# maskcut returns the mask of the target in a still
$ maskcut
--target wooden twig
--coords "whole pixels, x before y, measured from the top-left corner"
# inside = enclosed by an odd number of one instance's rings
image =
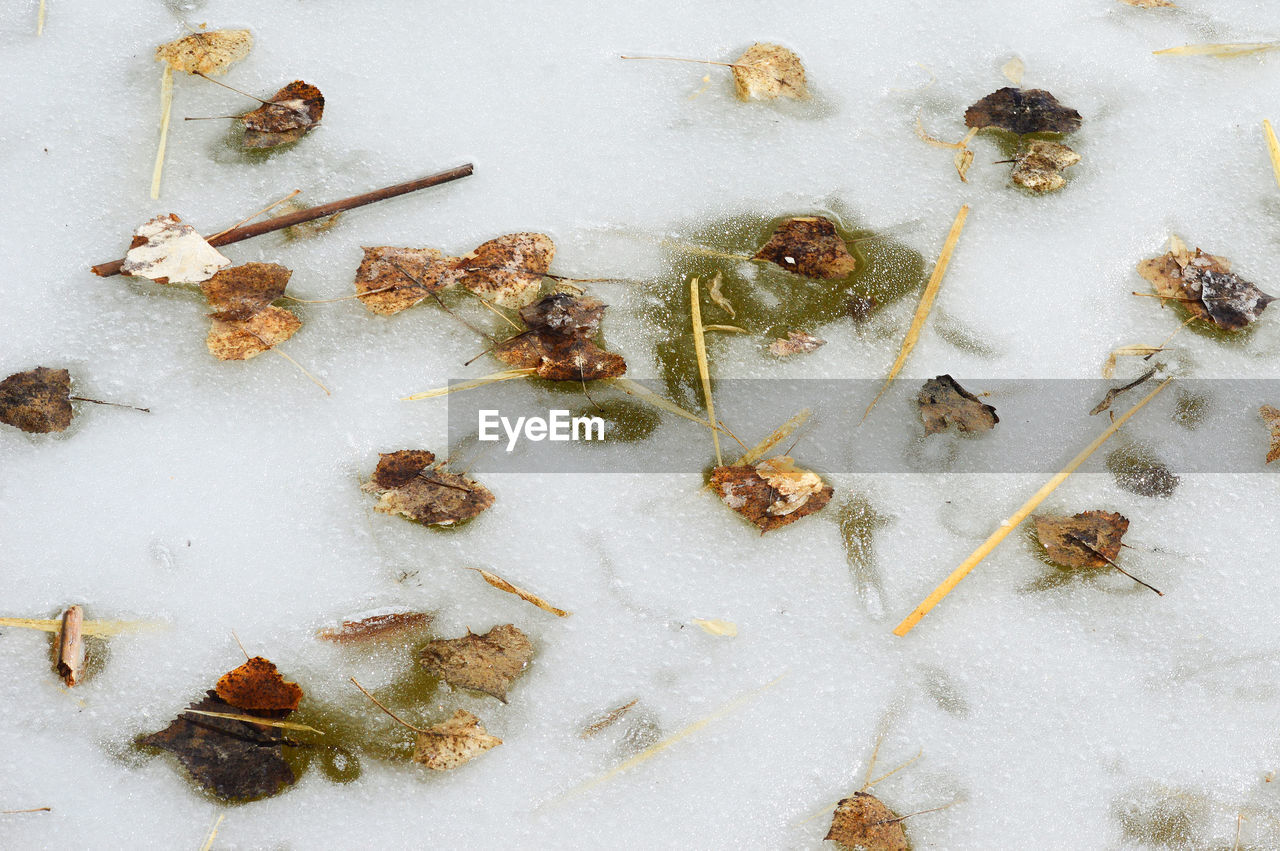
[[[44,806],[46,807],[40,807],[12,810],[0,810],[0,815],[23,814],[41,812],[48,812],[52,811],[52,807]]]
[[[1155,376],[1158,367],[1153,367],[1138,378],[1122,386],[1111,388],[1107,391],[1103,400],[1088,413],[1092,416],[1108,410],[1115,399],[1123,393],[1140,385]]]
[[[1128,420],[1166,387],[1173,379],[1168,378],[1111,424],[1092,442],[1046,483],[1011,516],[1001,523],[999,527],[899,624],[893,630],[894,635],[905,636],[943,599],[1006,537]]]
[[[1069,539],[1087,549],[1124,575],[1160,596],[1164,596],[1163,593],[1148,583],[1131,574],[1118,565],[1117,563],[1080,535],[1070,534]]]
[[[68,687],[73,687],[79,683],[84,673],[85,661],[85,649],[83,627],[84,616],[82,606],[72,605],[63,613],[61,629],[59,635],[56,669]]]
[[[72,401],[77,401],[101,405],[119,407],[147,413],[151,413],[150,408],[143,408],[127,404],[111,402],[73,395],[67,397]]]
[[[421,178],[287,214],[279,217],[234,228],[209,239],[209,243],[216,247],[234,243],[355,208],[466,177],[473,173],[474,166],[469,163],[464,165]],[[120,259],[95,265],[91,269],[97,276],[108,277],[119,274],[124,260]]]

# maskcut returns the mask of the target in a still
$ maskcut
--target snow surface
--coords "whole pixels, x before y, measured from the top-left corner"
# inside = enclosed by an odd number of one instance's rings
[[[561,274],[662,275],[662,254],[635,234],[673,234],[736,211],[779,215],[845,204],[870,226],[891,227],[931,259],[962,202],[974,208],[937,306],[903,377],[1095,377],[1111,348],[1164,339],[1177,320],[1146,298],[1133,266],[1176,231],[1275,293],[1279,200],[1259,128],[1280,78],[1280,58],[1153,58],[1151,50],[1186,43],[1274,38],[1273,3],[1187,0],[1176,10],[1137,10],[1110,0],[1071,2],[504,4],[50,2],[45,35],[35,37],[35,0],[0,8],[0,159],[5,191],[0,375],[40,365],[71,368],[80,394],[152,406],[153,415],[85,405],[60,437],[0,431],[0,560],[4,616],[48,616],[79,600],[93,617],[159,619],[168,629],[114,638],[102,673],[68,694],[50,672],[44,633],[0,632],[0,809],[52,806],[52,813],[0,816],[4,848],[196,848],[224,812],[215,848],[601,847],[796,848],[822,845],[826,807],[860,787],[881,721],[888,718],[878,771],[925,753],[875,791],[900,814],[961,801],[906,823],[917,848],[1231,848],[1242,813],[1241,847],[1280,848],[1280,760],[1275,733],[1280,657],[1275,621],[1276,478],[1261,462],[1251,474],[1185,476],[1171,499],[1136,497],[1103,472],[1071,479],[1044,509],[1113,508],[1132,519],[1126,564],[1166,593],[1161,599],[1118,576],[1028,591],[1046,570],[1017,531],[907,639],[890,628],[1043,481],[1044,475],[832,476],[838,498],[863,493],[886,521],[873,537],[880,591],[851,576],[831,509],[761,538],[684,474],[490,477],[497,505],[465,528],[443,534],[375,513],[358,487],[381,451],[445,443],[446,404],[396,399],[486,369],[459,365],[476,353],[475,339],[425,306],[387,320],[350,303],[296,306],[306,325],[284,348],[332,388],[328,398],[279,356],[222,364],[205,352],[203,304],[139,280],[93,278],[86,266],[119,256],[138,223],[169,211],[210,233],[295,188],[317,203],[474,160],[474,178],[351,213],[326,235],[290,243],[276,234],[226,248],[233,261],[276,261],[295,269],[290,292],[313,299],[348,294],[362,244],[430,245],[458,253],[501,233],[532,228],[555,237]],[[360,780],[338,785],[313,769],[285,795],[227,808],[198,793],[171,759],[130,753],[133,737],[157,729],[240,659],[231,631],[314,694],[365,713],[346,677],[383,684],[406,669],[405,658],[338,654],[311,638],[316,628],[364,609],[392,605],[434,609],[442,638],[511,621],[530,633],[539,654],[507,705],[442,689],[412,717],[436,721],[457,706],[473,709],[505,744],[449,775],[366,759]],[[182,22],[253,28],[256,47],[225,79],[246,91],[267,92],[298,76],[321,86],[327,99],[323,126],[290,150],[253,162],[226,145],[226,123],[174,121],[161,201],[148,199],[161,71],[152,48],[185,32]],[[992,142],[979,138],[968,185],[912,129],[917,110],[934,136],[960,138],[964,106],[1005,83],[998,69],[1015,54],[1026,62],[1026,85],[1046,87],[1085,116],[1066,190],[1040,199],[1013,190]],[[804,58],[817,99],[807,108],[737,103],[724,69],[616,59],[623,52],[730,59],[755,40],[782,42]],[[824,329],[825,349],[766,370],[743,342],[723,348],[716,374],[878,378],[889,367],[912,306],[894,305],[892,333],[859,335],[847,324]],[[636,696],[665,736],[782,675],[775,685],[657,757],[589,791],[560,796],[620,762],[616,738],[578,739],[586,720]],[[1242,344],[1182,333],[1177,363],[1187,376],[1276,377],[1280,339],[1273,311]],[[605,329],[638,378],[653,374],[644,325],[629,318],[626,284],[596,289],[612,305]],[[176,81],[175,119],[242,111],[247,104],[229,91],[187,77]],[[576,613],[559,621],[487,586],[465,567],[485,567]],[[943,316],[989,344],[988,357],[957,349],[936,333]],[[715,638],[690,625],[697,616],[735,621],[737,638]],[[1172,389],[1138,419],[1171,416]]]

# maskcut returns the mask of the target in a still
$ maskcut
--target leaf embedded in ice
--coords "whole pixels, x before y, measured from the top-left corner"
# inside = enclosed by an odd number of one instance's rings
[[[476,690],[492,696],[505,703],[508,690],[513,681],[522,674],[533,656],[533,647],[525,634],[513,625],[508,624],[494,627],[481,636],[470,631],[462,638],[434,640],[425,646],[420,657],[422,666],[431,674],[439,677],[452,686]]]
[[[787,339],[775,339],[768,347],[769,352],[776,356],[782,357],[811,352],[825,345],[826,341],[802,331],[789,331]]]
[[[1039,541],[1053,562],[1066,567],[1091,568],[1107,567],[1120,553],[1122,538],[1129,526],[1128,519],[1117,513],[1092,510],[1071,516],[1059,515],[1040,515],[1033,517],[1034,527]]]
[[[337,643],[358,643],[395,638],[409,632],[427,628],[433,620],[433,615],[425,612],[393,612],[369,616],[356,620],[344,620],[340,627],[320,629],[316,634],[316,638]]]
[[[970,433],[991,430],[999,421],[994,407],[983,403],[975,396],[963,388],[949,375],[942,375],[926,381],[917,397],[917,402],[925,429],[925,434],[930,435],[947,430],[954,425],[959,431]]]
[[[1034,192],[1043,193],[1059,190],[1066,182],[1060,171],[1080,162],[1081,156],[1068,146],[1059,143],[1042,140],[1033,140],[1015,156],[1015,163],[1011,175],[1014,182]]]
[[[513,233],[504,235],[484,243],[468,254],[454,261],[452,265],[453,279],[478,295],[498,305],[514,309],[524,307],[536,299],[541,281],[548,271],[555,252],[555,244],[547,235],[539,233]]]
[[[777,495],[777,499],[766,509],[770,515],[779,516],[789,514],[804,506],[810,497],[823,491],[825,484],[817,474],[796,466],[793,459],[788,456],[778,456],[758,462],[755,468],[757,473]]]
[[[0,421],[29,433],[41,434],[62,431],[69,427],[74,413],[69,400],[70,388],[70,374],[66,369],[38,368],[13,374],[0,381]]]
[[[868,851],[909,851],[910,845],[907,840],[902,820],[877,798],[860,790],[837,804],[830,829],[824,839],[833,841],[842,849]]]
[[[476,716],[460,708],[448,719],[417,733],[416,744],[413,760],[432,770],[443,771],[453,769],[470,761],[481,753],[502,744],[502,740],[489,734]]]
[[[374,510],[390,514],[398,514],[425,525],[449,525],[472,518],[493,505],[495,497],[487,488],[468,478],[445,470],[442,465],[432,466],[435,455],[427,450],[401,450],[382,454],[372,479],[361,489],[381,497]]]
[[[247,148],[267,148],[294,141],[298,139],[320,122],[323,114],[325,99],[318,88],[301,80],[295,80],[278,91],[266,104],[242,116],[244,127],[243,146]]]
[[[274,263],[247,263],[222,270],[200,285],[209,305],[215,309],[211,317],[225,321],[245,320],[264,309],[283,296],[292,273],[288,268]]]
[[[217,696],[231,706],[247,711],[291,711],[296,709],[303,693],[297,683],[286,681],[273,663],[262,657],[253,657],[244,664],[225,674],[218,682],[215,689]]]
[[[1180,303],[1192,316],[1207,321],[1225,330],[1238,330],[1258,319],[1261,313],[1275,298],[1263,292],[1253,284],[1231,271],[1230,263],[1224,258],[1206,253],[1199,249],[1192,254],[1181,241],[1175,239],[1170,251],[1163,255],[1142,261],[1138,266],[1138,273],[1151,283],[1157,294]]]
[[[1020,135],[1044,132],[1067,134],[1079,129],[1083,120],[1076,110],[1063,105],[1048,91],[1037,89],[1026,90],[1012,87],[1004,87],[981,99],[968,108],[965,113],[965,124],[972,128],[996,127]]]
[[[626,362],[622,356],[600,348],[594,341],[606,306],[594,297],[557,293],[522,308],[519,315],[529,329],[498,344],[494,349],[495,356],[514,367],[535,369],[538,376],[546,379],[582,381],[620,377],[626,370]]]
[[[231,261],[222,255],[190,226],[186,224],[174,213],[155,217],[138,227],[121,268],[122,273],[147,278],[160,283],[200,283],[209,279],[221,268],[231,265]]]
[[[504,579],[486,570],[475,568],[470,568],[480,574],[488,584],[505,592],[512,594],[529,603],[541,609],[558,617],[568,617],[573,613],[552,605],[542,598],[523,588],[516,586]]]
[[[1270,463],[1280,458],[1280,409],[1270,405],[1262,405],[1259,413],[1270,430],[1270,447],[1266,459],[1266,463]]]
[[[711,483],[716,493],[725,504],[761,529],[762,533],[784,526],[819,510],[829,502],[833,492],[815,473],[795,467],[791,457],[781,456],[754,465],[721,466],[712,471]]]
[[[276,307],[267,307],[244,320],[236,321],[213,320],[206,341],[208,350],[221,360],[247,360],[260,354],[289,339],[301,326],[301,320],[288,310]]]
[[[844,278],[857,269],[857,262],[831,220],[818,216],[789,218],[779,225],[765,245],[754,255],[753,259],[769,261],[787,271],[813,278],[826,279]]]
[[[755,43],[733,62],[732,69],[736,93],[740,100],[771,100],[781,97],[808,99],[805,70],[798,56],[787,48],[771,43]]]
[[[370,311],[384,315],[390,315],[416,305],[431,293],[449,285],[449,262],[453,259],[432,248],[400,248],[388,246],[363,247],[364,256],[354,279],[358,299]]]
[[[165,62],[175,70],[214,76],[224,74],[229,66],[247,56],[253,44],[252,33],[247,29],[228,29],[194,33],[156,48],[155,55],[156,60]]]

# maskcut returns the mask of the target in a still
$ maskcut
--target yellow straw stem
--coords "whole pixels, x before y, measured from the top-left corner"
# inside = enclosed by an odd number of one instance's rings
[[[705,338],[701,319],[700,304],[699,278],[695,276],[690,280],[691,302],[691,314],[694,342],[700,376],[707,412],[708,421],[714,424],[716,420],[705,343]],[[717,467],[723,466],[718,430],[712,430],[712,435]]]
[[[1264,119],[1262,123],[1274,176],[1278,186],[1280,186],[1280,141],[1278,141],[1270,120]]]
[[[166,151],[173,95],[173,71],[171,66],[166,64],[163,73],[161,95],[162,114],[161,118],[160,137],[153,172],[150,197],[154,200],[159,198],[162,173]]]

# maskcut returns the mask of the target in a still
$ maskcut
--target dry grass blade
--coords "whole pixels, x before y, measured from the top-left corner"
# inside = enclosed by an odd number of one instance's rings
[[[214,823],[205,841],[202,845],[200,851],[210,851],[216,838],[221,824],[225,818],[225,814],[220,814]]]
[[[737,326],[712,324],[702,326],[704,331],[709,330],[730,332],[739,333],[749,333],[747,330]]]
[[[912,630],[921,619],[949,594],[970,571],[978,564],[1106,441],[1171,382],[1173,378],[1167,378],[1146,396],[1113,422],[1102,433],[1044,485],[1012,515],[1000,524],[997,530],[993,533],[914,609],[893,631],[895,635],[904,636]]]
[[[708,422],[717,423],[715,413],[705,345],[705,339],[701,318],[699,278],[695,276],[690,280],[691,300],[691,317],[695,349],[707,413]],[[717,467],[723,465],[718,431],[713,430],[712,435]]]
[[[427,391],[400,398],[403,401],[412,401],[442,397],[454,392],[458,392],[473,389],[490,384],[507,380],[524,378],[534,375],[536,370],[532,368],[521,368],[502,371],[447,387]]]
[[[732,622],[720,619],[712,619],[694,618],[691,622],[710,635],[718,637],[736,637],[738,633],[737,625]]]
[[[46,17],[46,0],[40,0],[37,18],[37,36],[42,36]]]
[[[1253,55],[1274,50],[1280,49],[1280,42],[1247,42],[1245,43],[1221,43],[1191,44],[1154,51],[1152,55],[1163,56],[1211,56],[1219,58],[1226,58]]]
[[[166,63],[163,71],[161,93],[161,102],[162,112],[160,128],[160,137],[154,165],[150,194],[151,199],[155,200],[159,198],[160,188],[165,157],[172,105],[173,95],[173,67]]]
[[[158,628],[160,624],[143,621],[84,621],[81,632],[85,635],[115,635],[128,632],[143,631]],[[53,619],[14,618],[0,618],[0,627],[24,628],[56,633],[61,630],[62,618]]]
[[[186,709],[183,713],[221,718],[289,730],[314,733],[319,735],[323,735],[322,731],[308,725],[299,723],[260,717],[251,715],[191,709]]]
[[[569,617],[572,612],[555,607],[536,595],[505,580],[485,570],[477,568],[468,568],[479,573],[488,584],[505,592],[512,594],[537,607],[558,617]]]
[[[927,319],[956,245],[964,226],[970,207],[964,204],[955,218],[922,296],[897,358],[892,366],[882,387],[864,413],[862,421],[864,421],[902,368],[907,358],[917,342],[924,324]]]
[[[273,346],[268,349],[282,357],[296,368],[307,378],[318,387],[327,395],[331,395],[330,391],[320,380],[304,367],[295,359],[286,353]]]
[[[1124,356],[1147,357],[1165,350],[1161,347],[1142,344],[1134,344],[1117,348],[1108,355],[1102,370],[1102,377],[1109,379],[1113,377],[1117,366],[1117,358]]]
[[[602,379],[607,383],[614,385],[620,390],[660,409],[692,421],[713,430],[718,429],[711,422],[696,415],[673,403],[641,384],[630,379],[620,378]]]
[[[1280,141],[1278,141],[1274,130],[1270,121],[1265,118],[1262,123],[1274,176],[1278,186],[1280,186]]]
[[[23,814],[41,812],[48,812],[52,811],[52,807],[45,806],[32,808],[0,811],[0,815],[4,815]]]
[[[805,408],[771,433],[749,450],[735,462],[735,466],[752,465],[759,460],[773,447],[784,440],[806,422],[812,413],[811,409]]]

